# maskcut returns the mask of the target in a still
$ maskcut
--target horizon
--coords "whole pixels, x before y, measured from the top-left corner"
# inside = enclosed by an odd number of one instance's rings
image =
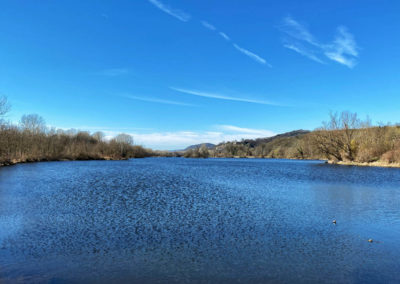
[[[132,135],[135,143],[157,150],[175,150],[198,144],[268,137],[298,129],[314,130],[326,119],[330,111],[351,110],[363,118],[370,115],[374,122],[398,122],[398,107],[400,102],[396,72],[400,61],[398,54],[399,40],[395,35],[400,25],[398,18],[400,4],[394,1],[383,3],[364,1],[325,3],[316,0],[303,3],[294,0],[277,2],[254,1],[252,6],[245,2],[217,1],[203,1],[196,3],[174,0],[144,0],[140,1],[121,1],[118,5],[105,1],[69,1],[30,3],[19,4],[11,1],[3,3],[1,22],[3,43],[0,47],[0,94],[7,97],[12,106],[8,119],[16,124],[23,114],[35,113],[43,117],[48,125],[63,129],[75,129],[92,132],[101,131],[110,137],[122,132]]]

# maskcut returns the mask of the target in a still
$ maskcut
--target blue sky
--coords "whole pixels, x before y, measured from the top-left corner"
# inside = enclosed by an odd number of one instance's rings
[[[92,131],[102,130],[109,136],[122,132],[133,134],[136,143],[157,149],[178,149],[194,143],[209,142],[215,143],[227,140],[267,136],[296,129],[314,129],[327,119],[329,111],[351,110],[363,117],[368,115],[376,122],[399,122],[400,8],[400,1],[345,0],[329,1],[313,0],[309,1],[223,0],[216,1],[202,0],[50,1],[11,1],[0,1],[0,94],[8,97],[13,107],[8,119],[17,123],[22,114],[36,113],[44,117],[49,125],[61,128],[74,128]]]

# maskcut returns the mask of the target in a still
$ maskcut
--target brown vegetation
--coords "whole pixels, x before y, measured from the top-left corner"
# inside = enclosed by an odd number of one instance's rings
[[[206,145],[204,144],[199,147],[189,149],[184,152],[184,157],[189,158],[208,158],[210,155],[209,151]]]
[[[34,114],[22,116],[19,124],[15,125],[1,119],[6,114],[9,109],[9,105],[5,98],[0,98],[0,165],[8,165],[23,162],[65,160],[81,160],[104,159],[122,159],[144,157],[151,155],[152,152],[140,146],[133,145],[133,138],[129,135],[125,134],[121,134],[108,141],[104,141],[104,133],[98,132],[93,134],[83,131],[69,130],[65,131],[60,129],[48,128],[43,118]]]
[[[355,113],[345,112],[338,114],[330,114],[330,121],[324,122],[322,127],[311,132],[300,130],[269,138],[253,140],[246,140],[222,143],[209,151],[210,157],[237,157],[248,158],[252,157],[263,158],[311,159],[316,159],[327,160],[333,163],[345,164],[376,165],[389,165],[394,166],[400,163],[400,126],[392,126],[388,125],[372,126],[369,120],[360,120]],[[197,157],[190,152],[184,156]]]
[[[23,115],[18,125],[4,121],[4,117],[10,109],[6,98],[0,96],[0,165],[6,165],[23,162],[62,160],[120,159],[137,158],[152,156],[179,157],[196,158],[221,157],[309,159],[325,159],[332,163],[359,165],[400,166],[400,125],[392,126],[388,125],[372,126],[368,119],[364,121],[360,120],[355,113],[346,112],[331,114],[329,122],[324,122],[322,127],[311,132],[302,130],[294,131],[272,137],[253,140],[245,140],[222,143],[210,149],[209,144],[196,145],[183,152],[154,151],[134,145],[132,136],[125,134],[120,134],[110,140],[105,140],[104,134],[100,132],[91,134],[84,131],[64,130],[47,127],[43,118],[35,114]]]

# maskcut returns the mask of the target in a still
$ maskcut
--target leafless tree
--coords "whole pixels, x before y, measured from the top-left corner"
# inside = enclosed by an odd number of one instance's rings
[[[40,116],[36,114],[30,114],[28,115],[24,115],[21,117],[20,124],[22,129],[25,130],[29,131],[34,134],[39,134],[37,133],[45,132],[46,126],[45,120]]]
[[[9,112],[10,108],[11,108],[9,103],[6,97],[5,96],[1,96],[3,97],[0,97],[0,121],[2,120],[5,115]]]
[[[339,113],[330,113],[330,120],[323,123],[323,127],[313,133],[314,140],[317,147],[321,152],[325,154],[327,158],[333,157],[340,161],[344,159],[352,161],[355,159],[359,142],[356,138],[356,134],[360,131],[357,130],[364,124],[358,118],[356,113],[353,113],[346,111]]]
[[[133,137],[130,135],[124,133],[120,133],[122,134],[119,134],[114,138],[117,143],[120,143],[129,145],[133,145]]]
[[[104,140],[105,136],[105,134],[103,132],[99,131],[98,131],[94,133],[93,132],[92,136],[94,139],[100,142]]]

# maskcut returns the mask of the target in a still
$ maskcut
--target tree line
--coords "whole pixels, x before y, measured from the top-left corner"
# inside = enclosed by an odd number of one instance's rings
[[[90,133],[85,131],[69,130],[65,130],[48,127],[42,117],[36,114],[23,115],[18,124],[12,123],[5,120],[5,116],[10,110],[10,105],[5,97],[0,97],[0,165],[6,165],[21,162],[65,160],[118,159],[138,158],[153,155],[152,151],[141,146],[134,145],[132,136],[122,133],[109,140],[105,140],[105,135],[101,132]]]
[[[308,159],[325,159],[334,162],[377,163],[383,163],[387,164],[400,163],[400,125],[392,125],[388,124],[372,125],[370,119],[361,120],[356,113],[345,111],[340,113],[331,113],[327,122],[323,122],[322,126],[310,132],[299,131],[292,135],[279,135],[275,137],[267,139],[248,140],[225,142],[218,145],[212,149],[192,149],[184,154],[185,157],[246,157],[269,158]]]
[[[90,133],[86,131],[65,130],[48,127],[42,117],[36,114],[23,115],[18,123],[10,123],[4,119],[10,110],[10,105],[5,97],[0,97],[0,165],[12,164],[22,162],[65,160],[121,159],[155,156],[177,157],[182,156],[190,158],[227,157],[287,158],[292,159],[324,159],[334,162],[342,162],[400,164],[400,125],[373,125],[369,119],[361,120],[356,114],[347,111],[339,113],[331,113],[327,122],[323,122],[322,126],[312,131],[296,131],[265,139],[248,140],[224,142],[211,149],[204,144],[199,147],[182,152],[154,151],[134,144],[132,136],[122,133],[111,139],[105,139],[104,133],[100,132]]]

